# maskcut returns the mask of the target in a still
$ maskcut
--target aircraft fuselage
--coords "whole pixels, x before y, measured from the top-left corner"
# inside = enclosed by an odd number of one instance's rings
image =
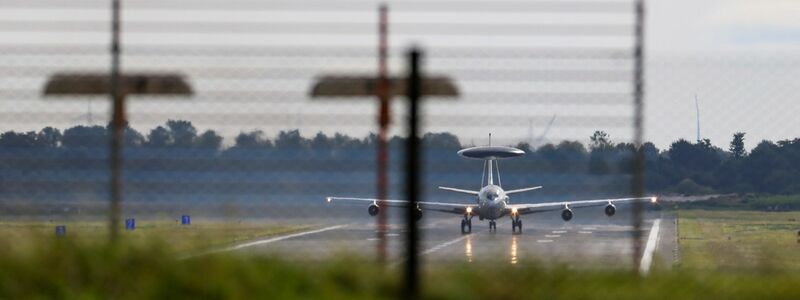
[[[474,213],[483,219],[496,220],[506,215],[507,210],[506,208],[509,198],[501,187],[496,185],[491,184],[485,186],[479,191],[479,195],[477,197],[477,201],[478,207]]]

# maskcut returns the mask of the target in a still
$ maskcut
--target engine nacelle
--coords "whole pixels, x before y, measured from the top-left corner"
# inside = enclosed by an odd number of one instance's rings
[[[370,216],[377,216],[380,211],[380,210],[379,206],[375,204],[371,204],[368,208],[368,212]]]
[[[561,211],[561,218],[565,221],[570,221],[573,217],[574,215],[571,209],[567,208]]]
[[[423,214],[422,209],[418,208],[414,211],[414,217],[416,221],[420,220],[423,216]]]
[[[606,216],[610,217],[616,214],[616,207],[612,204],[609,203],[604,209],[604,212]]]

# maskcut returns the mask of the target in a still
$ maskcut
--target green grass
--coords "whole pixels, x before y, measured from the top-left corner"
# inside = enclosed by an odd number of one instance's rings
[[[685,202],[675,203],[674,206],[680,209],[723,210],[747,210],[770,211],[800,211],[800,195],[768,195],[746,194],[744,195],[725,195],[702,201]]]
[[[168,221],[152,221],[140,220],[135,231],[121,231],[122,237],[127,243],[138,244],[148,243],[156,241],[168,244],[168,248],[177,252],[198,251],[221,247],[258,238],[291,233],[309,229],[312,226],[286,225],[267,225],[258,223],[240,222],[210,221],[184,226]],[[67,236],[63,238],[82,244],[102,243],[108,239],[108,227],[106,222],[100,221],[69,221],[56,223],[36,221],[6,221],[0,223],[0,241],[11,241],[7,246],[9,251],[26,251],[37,243],[55,238],[55,225],[67,225]]]
[[[286,261],[273,257],[225,254],[202,256],[184,260],[178,259],[168,245],[156,242],[130,244],[126,242],[113,246],[102,244],[85,245],[68,239],[56,240],[51,239],[24,253],[0,253],[0,298],[5,299],[165,299],[169,298],[204,299],[398,299],[402,293],[401,268],[383,267],[373,262],[343,257],[323,262]],[[800,299],[800,274],[762,271],[749,273],[690,272],[683,270],[675,272],[656,272],[644,278],[627,271],[572,270],[564,267],[542,267],[529,264],[513,265],[471,264],[433,264],[426,267],[421,280],[425,299],[515,299],[519,298],[566,299]]]
[[[126,232],[118,244],[110,245],[105,242],[105,228],[102,222],[84,222],[68,223],[68,238],[53,238],[53,224],[37,222],[0,222],[0,259],[0,299],[162,299],[166,298],[217,299],[398,299],[402,293],[402,267],[386,267],[364,258],[343,253],[337,258],[321,261],[286,260],[280,257],[221,253],[182,259],[182,251],[201,249],[259,236],[301,230],[297,228],[259,224],[221,223],[195,224],[187,228],[170,223],[144,223],[135,232]],[[622,268],[590,269],[548,264],[434,263],[425,265],[421,281],[424,299],[507,299],[528,298],[553,299],[800,299],[800,274],[797,263],[799,246],[793,231],[800,213],[720,212],[722,211],[679,211],[682,259],[681,265],[671,271],[657,267],[647,278]]]
[[[684,269],[723,271],[773,270],[778,271],[800,271],[800,245],[797,233],[800,228],[800,212],[717,211],[693,210],[683,210],[678,212],[679,224],[679,241],[681,258],[680,267]]]

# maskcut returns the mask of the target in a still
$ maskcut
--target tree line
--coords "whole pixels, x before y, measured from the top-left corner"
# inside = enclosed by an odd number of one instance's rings
[[[800,186],[795,179],[800,173],[800,139],[777,141],[762,141],[749,152],[744,148],[745,132],[734,133],[726,149],[715,146],[708,139],[692,142],[681,139],[674,142],[666,149],[660,149],[648,142],[639,147],[629,143],[614,143],[607,132],[597,131],[590,136],[587,144],[576,141],[564,141],[537,146],[524,143],[513,145],[526,151],[527,155],[512,162],[503,162],[504,172],[531,172],[581,174],[589,176],[630,176],[633,172],[633,161],[637,154],[644,158],[646,187],[648,192],[690,194],[725,193],[756,193],[787,194],[800,193]],[[261,172],[306,169],[325,171],[374,171],[374,154],[377,138],[374,134],[359,138],[339,133],[328,135],[321,132],[309,137],[302,136],[299,130],[285,130],[270,138],[260,130],[239,133],[229,146],[224,146],[223,137],[213,130],[199,132],[190,121],[171,120],[143,134],[128,126],[125,131],[126,170],[141,171],[257,171]],[[101,172],[106,166],[109,127],[101,126],[75,126],[62,131],[50,126],[37,131],[22,132],[8,131],[0,134],[0,169],[8,177],[1,185],[0,193],[10,190],[28,191],[20,186],[29,182],[7,180],[18,178],[42,179],[31,174],[52,174],[51,170],[72,171],[89,168]],[[427,170],[442,172],[474,171],[474,165],[466,165],[453,152],[470,145],[462,145],[454,134],[446,133],[426,133],[423,138]],[[403,158],[403,138],[395,136],[389,142],[392,162],[396,164]],[[94,184],[83,189],[103,189]]]

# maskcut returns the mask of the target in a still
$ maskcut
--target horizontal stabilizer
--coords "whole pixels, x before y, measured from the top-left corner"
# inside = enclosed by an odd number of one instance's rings
[[[440,186],[439,189],[444,190],[461,193],[473,195],[478,195],[479,193],[480,192],[476,191],[461,189]]]
[[[506,194],[511,194],[518,193],[535,190],[540,189],[543,187],[541,186],[534,186],[536,187],[531,187],[519,189],[505,191]]]

